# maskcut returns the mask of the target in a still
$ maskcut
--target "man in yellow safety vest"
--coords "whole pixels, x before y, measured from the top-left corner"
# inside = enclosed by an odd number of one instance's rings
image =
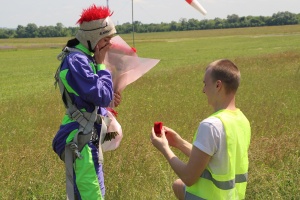
[[[179,199],[195,200],[210,199],[216,200],[221,199],[245,199],[246,188],[248,177],[248,151],[250,143],[251,131],[250,125],[248,120],[245,116],[235,105],[235,97],[240,81],[240,73],[236,65],[228,59],[221,59],[210,63],[206,69],[203,83],[204,83],[203,91],[206,95],[208,100],[208,104],[212,106],[214,111],[212,115],[200,122],[200,124],[194,136],[194,139],[192,144],[181,138],[180,135],[173,130],[165,126],[161,129],[161,134],[157,135],[152,129],[151,138],[151,142],[165,157],[174,171],[180,177],[173,184],[173,189],[175,196]],[[171,150],[170,146],[177,148],[190,158],[187,163],[181,161]]]

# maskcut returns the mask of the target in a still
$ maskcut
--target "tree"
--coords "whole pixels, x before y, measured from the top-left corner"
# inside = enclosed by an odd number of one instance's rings
[[[295,14],[288,12],[280,12],[273,14],[271,19],[269,20],[268,20],[267,24],[270,25],[281,25],[298,24],[299,22],[299,21],[296,14]]]
[[[0,38],[2,39],[13,38],[15,35],[15,30],[11,29],[0,29]]]
[[[24,26],[20,25],[18,25],[16,32],[16,37],[19,38],[27,38],[26,30]]]
[[[38,37],[39,34],[37,25],[33,23],[29,23],[25,29],[27,37],[28,38],[33,38]]]
[[[300,24],[300,14],[295,14],[288,12],[279,12],[274,14],[271,16],[246,16],[240,17],[236,14],[228,15],[226,19],[217,18],[208,20],[206,19],[199,21],[196,19],[191,19],[181,18],[178,22],[172,21],[168,23],[153,24],[155,23],[147,24],[143,24],[139,21],[134,21],[133,24],[128,22],[121,25],[116,25],[116,29],[119,34],[125,34],[132,33],[134,25],[134,32],[142,33],[149,32],[181,31],[186,30],[220,29],[225,28],[230,28],[262,26],[288,25],[293,24]],[[64,27],[62,23],[57,23],[56,26],[43,26],[37,27],[35,24],[31,23],[26,26],[26,27],[19,25],[16,30],[9,30],[0,28],[0,38],[18,38],[51,37],[58,37],[75,36],[79,28],[77,27]]]
[[[182,30],[180,31],[184,30],[188,30],[187,24],[188,26],[187,19],[185,18],[181,18],[179,21],[181,25],[179,28],[179,30]]]
[[[208,20],[207,25],[206,29],[207,28],[208,29],[214,29],[215,27],[215,21],[213,20]]]
[[[178,23],[174,21],[171,21],[170,26],[170,31],[177,31],[178,25]]]
[[[248,27],[249,26],[249,22],[247,18],[245,17],[240,17],[239,22],[240,27]]]
[[[56,37],[63,37],[67,36],[67,33],[65,28],[62,23],[57,23],[55,27],[56,33]]]
[[[199,29],[199,21],[193,18],[191,19],[189,19],[187,23],[188,23],[188,29],[191,30],[195,30]]]
[[[264,23],[263,18],[259,17],[248,17],[250,18],[249,21],[250,26],[253,27],[261,26],[265,25],[265,21]]]
[[[223,26],[224,23],[224,19],[223,21],[221,18],[216,18],[214,19],[215,23],[215,28],[220,29],[224,28],[224,24]]]
[[[230,23],[235,24],[233,23],[238,23],[239,21],[239,16],[235,14],[231,14],[233,15],[228,15],[227,17],[227,21]]]
[[[162,22],[159,26],[159,31],[163,32],[167,32],[170,31],[170,27],[169,23],[164,23]]]

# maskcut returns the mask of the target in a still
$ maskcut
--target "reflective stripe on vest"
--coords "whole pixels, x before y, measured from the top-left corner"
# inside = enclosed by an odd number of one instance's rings
[[[247,182],[248,178],[248,173],[244,174],[241,174],[235,175],[235,179],[234,179],[227,181],[218,181],[212,177],[211,173],[210,173],[206,168],[201,176],[201,178],[204,178],[209,180],[213,182],[215,186],[223,190],[227,190],[231,189],[235,187],[235,183],[240,183]]]
[[[185,199],[188,200],[206,200],[202,198],[190,193],[186,193],[185,195]]]
[[[209,171],[205,169],[202,175],[201,174],[201,178],[204,178],[209,180],[213,182],[215,186],[223,190],[229,190],[234,188],[235,187],[235,183],[240,183],[247,182],[248,178],[248,173],[244,174],[240,174],[235,176],[235,179],[228,181],[218,181],[212,177],[211,173]],[[206,200],[202,198],[195,195],[191,193],[187,192],[185,196],[185,199],[190,200]]]

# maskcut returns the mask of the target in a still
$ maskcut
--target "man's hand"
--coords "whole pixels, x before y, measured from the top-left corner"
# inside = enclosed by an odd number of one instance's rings
[[[170,148],[168,142],[167,138],[166,138],[164,129],[161,130],[161,133],[158,137],[156,134],[153,127],[152,126],[152,131],[150,137],[150,139],[152,143],[158,150],[164,154],[167,150],[168,149]]]
[[[172,129],[165,126],[164,125],[164,129],[166,134],[165,134],[167,139],[170,146],[177,148],[181,145],[182,145],[183,141],[183,140],[177,132],[176,132]]]

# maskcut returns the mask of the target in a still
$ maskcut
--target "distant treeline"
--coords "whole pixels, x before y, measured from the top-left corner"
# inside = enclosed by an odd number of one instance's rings
[[[285,11],[287,12],[279,12],[267,17],[263,16],[254,16],[240,17],[236,14],[228,15],[226,19],[217,18],[213,19],[206,19],[202,20],[181,18],[178,22],[172,21],[171,23],[149,24],[144,24],[138,21],[134,21],[133,24],[128,22],[121,25],[116,25],[116,27],[118,34],[125,34],[134,32],[138,33],[159,32],[179,31],[196,30],[216,29],[237,28],[248,27],[271,26],[287,25],[300,24],[300,14],[296,14],[292,13]],[[30,23],[26,26],[18,25],[19,26],[15,29],[0,28],[0,38],[32,38],[55,37],[71,37],[75,35],[79,27],[64,27],[62,23],[57,23],[56,26],[42,26],[38,27],[35,23]]]

